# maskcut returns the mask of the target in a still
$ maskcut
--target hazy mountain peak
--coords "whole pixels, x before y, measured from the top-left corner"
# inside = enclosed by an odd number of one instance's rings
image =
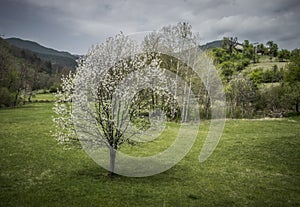
[[[21,38],[7,38],[6,41],[15,46],[24,49],[31,51],[36,54],[36,55],[42,59],[52,62],[53,64],[66,65],[74,68],[76,64],[75,60],[79,57],[74,55],[73,55],[68,52],[60,51],[50,48],[48,48],[37,43],[33,41],[20,39]]]

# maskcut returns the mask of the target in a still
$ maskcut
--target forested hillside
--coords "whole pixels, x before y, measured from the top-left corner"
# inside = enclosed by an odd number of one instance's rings
[[[62,74],[68,74],[70,70],[74,70],[67,66],[56,64],[54,64],[49,61],[44,61],[31,51],[19,48],[14,46],[10,44],[4,39],[0,38],[0,107],[7,106],[15,106],[21,103],[26,101],[30,101],[31,96],[33,91],[37,90],[42,89],[46,90],[52,87],[54,91],[54,89],[59,86],[60,81]]]
[[[243,44],[239,44],[236,38],[223,38],[222,47],[216,47],[208,51],[213,57],[217,68],[223,81],[227,98],[228,116],[234,118],[252,118],[258,116],[264,116],[279,117],[295,113],[299,113],[300,93],[300,49],[295,49],[291,51],[284,49],[279,50],[277,44],[270,40],[265,44],[256,43],[252,44],[246,39]]]
[[[64,65],[70,67],[75,68],[76,66],[76,62],[77,56],[71,54],[67,52],[63,52],[59,51],[49,48],[47,48],[35,42],[24,40],[17,38],[9,38],[5,40],[11,43],[9,44],[16,46],[16,47],[31,51],[38,57],[46,61],[51,61],[52,64]]]

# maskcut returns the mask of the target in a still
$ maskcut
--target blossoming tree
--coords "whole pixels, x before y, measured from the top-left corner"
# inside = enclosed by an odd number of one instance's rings
[[[197,119],[198,111],[192,89],[198,87],[189,68],[197,64],[198,50],[197,38],[193,35],[189,24],[180,23],[176,26],[163,27],[160,32],[152,33],[145,38],[141,45],[121,33],[113,37],[108,38],[105,42],[92,48],[84,57],[79,60],[76,74],[65,77],[62,82],[62,90],[58,91],[54,108],[56,115],[53,119],[56,125],[54,136],[61,142],[68,142],[79,139],[83,148],[96,149],[104,146],[108,151],[109,169],[111,176],[115,171],[116,154],[122,144],[143,141],[140,136],[150,128],[152,132],[160,128],[162,119],[166,118],[174,118],[175,114],[179,114],[181,122],[186,122]],[[182,132],[182,143],[169,152],[176,152],[169,155],[172,165],[184,156],[193,143],[192,139],[186,139]],[[170,165],[161,164],[153,172],[145,173],[145,171],[137,172],[134,176],[150,175],[161,169],[167,169]],[[91,158],[98,153],[97,150],[89,150]],[[187,149],[177,151],[183,146],[188,146]],[[156,164],[156,160],[148,163]],[[202,62],[205,68],[206,63]]]

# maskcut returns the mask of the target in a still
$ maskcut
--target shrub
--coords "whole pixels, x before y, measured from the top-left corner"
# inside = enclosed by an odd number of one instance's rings
[[[9,91],[8,88],[4,87],[1,87],[0,90],[0,107],[8,107],[13,105],[14,99],[14,94]]]

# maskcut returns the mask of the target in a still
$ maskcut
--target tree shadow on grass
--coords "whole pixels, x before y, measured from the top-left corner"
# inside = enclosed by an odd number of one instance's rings
[[[161,173],[150,176],[144,177],[128,177],[116,174],[112,176],[110,176],[110,172],[106,170],[99,166],[96,166],[84,168],[71,172],[71,177],[80,179],[88,177],[96,182],[108,181],[109,180],[121,182],[136,181],[144,183],[148,183],[159,184],[163,185],[165,183],[172,182],[177,181],[175,182],[180,182],[184,181],[185,177],[183,176],[182,175],[189,171],[190,171],[187,166],[181,165],[175,165],[175,166]]]

